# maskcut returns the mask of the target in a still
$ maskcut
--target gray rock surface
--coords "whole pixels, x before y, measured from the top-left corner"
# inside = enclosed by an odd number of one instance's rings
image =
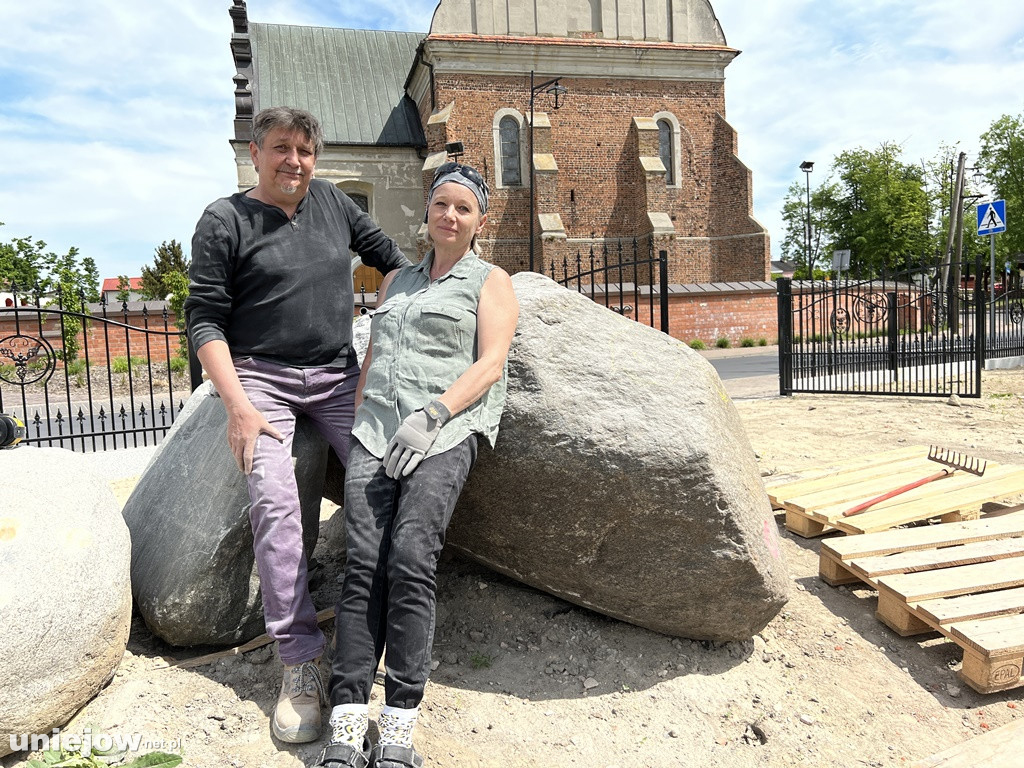
[[[82,457],[65,449],[21,447],[0,451],[0,567],[0,680],[4,680],[0,708],[0,756],[11,752],[7,734],[44,734],[62,726],[107,683],[119,664],[127,644],[131,618],[131,596],[129,584],[130,539],[117,502],[107,483],[86,470]]]
[[[226,412],[209,381],[192,395],[165,438],[161,441],[122,512],[132,535],[131,588],[142,617],[154,633],[172,645],[233,644],[246,641],[264,631],[259,579],[254,562],[248,498],[244,476],[239,472],[226,442]],[[293,458],[299,486],[307,556],[311,554],[317,538],[320,502],[326,465],[327,445],[307,420],[299,418],[293,443]]]
[[[788,580],[774,519],[750,444],[733,405],[711,365],[679,341],[612,312],[542,276],[522,272],[512,278],[522,309],[510,356],[509,394],[495,451],[482,443],[478,461],[462,494],[448,533],[448,545],[511,577],[598,612],[667,634],[720,641],[749,638],[765,626],[786,602]]]

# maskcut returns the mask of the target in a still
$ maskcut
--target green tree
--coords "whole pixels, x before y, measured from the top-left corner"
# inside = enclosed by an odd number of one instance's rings
[[[921,167],[901,161],[901,147],[884,142],[877,150],[858,149],[841,153],[834,161],[832,172],[839,178],[831,193],[821,201],[823,228],[830,233],[833,249],[851,249],[851,271],[877,275],[881,270],[900,271],[931,262],[934,256],[929,231],[931,212]]]
[[[152,266],[147,265],[142,267],[142,283],[141,294],[148,300],[164,300],[175,291],[167,276],[176,273],[188,275],[189,262],[185,257],[180,243],[173,239],[169,242],[165,241],[155,249],[154,260]]]
[[[59,254],[46,250],[46,242],[29,238],[16,238],[7,243],[0,243],[0,285],[7,287],[14,285],[25,291],[38,289],[41,293],[53,296],[66,311],[80,312],[83,302],[94,302],[99,300],[99,274],[94,260],[88,257],[80,258],[78,249],[72,246],[66,254]],[[77,335],[81,328],[81,319],[72,315],[63,315],[63,350],[59,353],[67,362],[76,359],[79,348]]]
[[[131,292],[131,288],[130,279],[125,275],[118,275],[116,300],[121,303],[125,303],[129,301]]]
[[[176,324],[181,331],[178,355],[183,358],[188,358],[186,335],[184,331],[184,312],[183,305],[189,293],[189,282],[187,276],[181,272],[170,272],[166,278],[167,284],[170,289],[169,308],[176,318]]]
[[[810,254],[816,269],[830,269],[832,252],[837,249],[849,249],[851,253],[851,271],[867,275],[876,274],[883,269],[892,272],[932,263],[935,253],[930,228],[932,210],[922,167],[903,162],[899,145],[884,143],[875,150],[847,150],[835,158],[824,182],[811,196],[812,241]],[[787,224],[783,247],[784,255],[796,255],[805,276],[807,261],[806,246],[802,246],[806,203],[800,201],[799,184],[793,184],[784,204],[783,217]]]
[[[831,267],[831,233],[823,224],[822,214],[825,203],[837,194],[836,186],[827,182],[811,191],[810,221],[811,227],[810,252],[806,236],[807,222],[807,208],[806,187],[794,182],[788,189],[783,208],[784,234],[781,250],[783,260],[791,261],[798,265],[794,275],[798,278],[810,277],[809,265],[813,263],[815,276],[824,276]]]
[[[0,285],[6,288],[16,285],[21,291],[30,290],[39,280],[42,258],[41,250],[46,245],[41,241],[32,242],[30,238],[16,238],[7,243],[0,243]]]
[[[44,250],[48,247],[44,241],[27,238],[14,238],[8,243],[0,243],[0,285],[8,287],[15,283],[21,290],[31,290],[37,287],[43,293],[55,293],[61,287],[62,299],[67,303],[83,299],[87,301],[99,301],[99,274],[94,260],[88,257],[80,259],[78,249],[73,247],[64,255]]]
[[[1016,223],[1008,227],[1006,231],[996,236],[996,247],[997,263],[1024,259],[1024,201],[1024,113],[1018,116],[1004,115],[992,123],[989,129],[980,138],[981,148],[978,161],[987,182],[993,189],[996,199],[1006,199],[1007,219],[1014,215]],[[977,223],[974,216],[973,223]]]

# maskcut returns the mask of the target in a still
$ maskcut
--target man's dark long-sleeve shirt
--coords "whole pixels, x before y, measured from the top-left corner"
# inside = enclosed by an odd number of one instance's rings
[[[357,360],[351,345],[354,304],[350,248],[361,256],[364,263],[384,273],[410,264],[395,243],[341,191],[328,182],[314,179],[291,220],[279,209],[238,193],[211,203],[200,217],[192,243],[189,295],[184,305],[191,342],[196,350],[211,340],[225,340],[233,356],[250,356],[285,365],[347,367]]]

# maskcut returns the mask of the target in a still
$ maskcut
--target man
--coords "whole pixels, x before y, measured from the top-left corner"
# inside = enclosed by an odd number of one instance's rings
[[[249,488],[255,559],[260,577],[267,633],[276,640],[285,674],[272,721],[273,734],[285,742],[308,742],[319,738],[323,687],[317,663],[325,644],[308,590],[299,500],[290,454],[297,413],[305,413],[346,464],[359,370],[351,343],[354,306],[350,248],[383,273],[410,264],[400,250],[349,198],[328,182],[312,179],[316,161],[323,146],[322,129],[313,114],[277,106],[255,116],[250,153],[258,178],[257,186],[214,202],[203,212],[193,238],[189,296],[185,308],[190,340],[227,410],[227,441]]]

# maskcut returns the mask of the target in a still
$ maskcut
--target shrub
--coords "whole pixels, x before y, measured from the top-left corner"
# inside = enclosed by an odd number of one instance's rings
[[[741,341],[740,346],[746,348],[750,348],[755,346],[755,341],[751,338],[743,338]]]
[[[726,337],[720,337],[716,342],[716,347],[723,349],[731,348],[731,341]]]
[[[115,357],[110,362],[110,368],[113,373],[127,373],[129,366],[128,359],[125,357]]]
[[[474,652],[470,659],[470,665],[476,670],[490,668],[494,657],[478,652]]]
[[[702,340],[698,339],[693,339],[689,344],[690,348],[697,350],[703,350],[708,349],[706,345]]]
[[[188,369],[188,359],[181,357],[174,357],[169,360],[170,370],[174,373],[180,373]]]
[[[768,345],[768,342],[766,338],[762,337],[758,340],[758,346],[759,346],[763,347]]]
[[[86,365],[85,360],[77,359],[66,364],[66,368],[69,375],[76,376],[85,372]]]

